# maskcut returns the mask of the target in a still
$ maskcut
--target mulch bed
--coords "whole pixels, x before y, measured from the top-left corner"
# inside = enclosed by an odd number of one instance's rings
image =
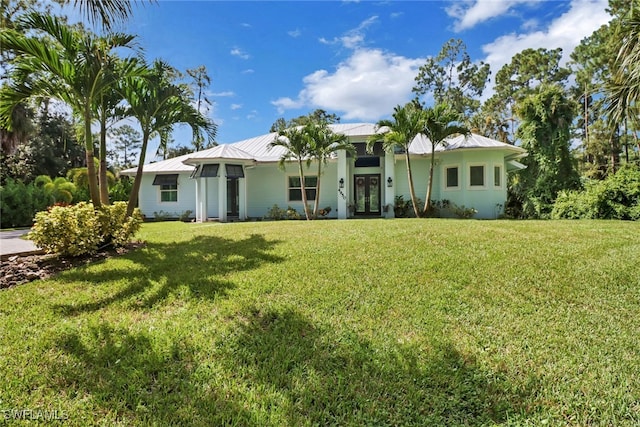
[[[111,247],[106,248],[93,254],[76,257],[62,257],[50,254],[32,254],[24,256],[16,255],[3,260],[0,265],[0,290],[27,283],[36,280],[49,278],[59,272],[75,267],[88,264],[126,253],[144,246],[143,242],[133,242],[125,246],[115,249]]]

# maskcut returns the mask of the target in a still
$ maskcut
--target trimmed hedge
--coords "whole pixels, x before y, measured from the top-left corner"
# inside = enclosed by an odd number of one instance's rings
[[[108,206],[103,206],[96,210],[91,203],[82,202],[71,206],[55,206],[48,210],[36,214],[34,226],[28,236],[37,245],[49,253],[54,253],[65,256],[76,256],[93,253],[105,245],[122,246],[129,242],[139,229],[142,222],[142,216],[137,208],[131,217],[126,216],[126,202],[117,202]]]

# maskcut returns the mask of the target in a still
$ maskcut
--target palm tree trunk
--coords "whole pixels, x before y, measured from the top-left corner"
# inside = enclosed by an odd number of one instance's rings
[[[301,187],[303,206],[305,214],[306,219],[310,221],[311,217],[307,203],[307,201],[306,190],[304,180],[304,176],[302,164],[302,159],[298,159],[299,174],[301,182]]]
[[[91,200],[95,208],[101,207],[101,202],[98,187],[98,183],[94,161],[94,146],[91,131],[91,116],[89,106],[86,106],[84,113],[85,135],[85,145],[87,168],[87,176]]]
[[[109,200],[107,176],[106,151],[106,116],[103,114],[101,118],[100,129],[100,142],[99,155],[100,159],[99,168],[99,180],[98,184],[99,186],[101,203],[104,205],[109,205],[110,201]]]
[[[315,196],[313,215],[313,219],[317,219],[319,209],[320,191],[320,183],[321,175],[322,161],[318,159],[318,168],[316,184],[316,198]]]
[[[435,164],[435,151],[433,141],[432,144],[431,160],[430,165],[429,180],[427,190],[426,199],[423,214],[426,216],[430,212],[431,208],[432,184],[433,186],[433,176]]]
[[[420,217],[420,213],[417,204],[417,200],[415,192],[415,189],[412,176],[409,153],[407,146],[405,153],[406,162],[409,187],[412,204],[416,217]]]
[[[142,145],[137,169],[127,206],[127,217],[132,216],[137,204],[138,198],[138,194],[140,189],[145,159],[145,155],[148,143],[149,137],[150,132],[144,128],[143,133]]]

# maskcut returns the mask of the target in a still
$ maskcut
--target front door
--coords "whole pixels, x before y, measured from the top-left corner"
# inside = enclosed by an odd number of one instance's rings
[[[355,201],[355,215],[366,216],[380,216],[381,211],[380,196],[380,174],[360,174],[358,175],[354,175]]]
[[[227,178],[227,216],[234,217],[239,217],[239,178]]]

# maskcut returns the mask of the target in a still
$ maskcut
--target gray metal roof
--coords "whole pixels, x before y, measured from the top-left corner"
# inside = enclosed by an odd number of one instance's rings
[[[502,148],[517,152],[526,152],[524,149],[476,134],[471,134],[467,136],[461,135],[446,139],[445,144],[436,146],[435,152],[439,152],[450,151],[460,149],[487,148]],[[419,134],[412,142],[409,148],[410,154],[430,154],[432,149],[431,142],[426,136]]]
[[[145,172],[165,173],[176,172],[189,172],[193,171],[194,167],[183,163],[183,160],[187,159],[192,154],[188,154],[177,157],[144,165],[143,170]],[[120,174],[132,176],[136,175],[137,171],[137,167],[121,171]]]
[[[143,172],[167,173],[174,172],[191,172],[194,165],[210,161],[225,159],[245,162],[249,161],[264,162],[277,162],[286,152],[285,148],[278,146],[270,148],[269,144],[275,140],[277,133],[273,132],[233,143],[220,145],[209,149],[154,163],[146,164]],[[460,149],[493,148],[499,148],[506,149],[521,156],[527,154],[524,149],[475,134],[467,136],[460,135],[447,140],[446,146],[440,145],[436,147],[436,152],[442,152]],[[385,129],[376,129],[376,125],[372,123],[339,123],[330,125],[334,132],[344,134],[352,140],[363,140],[375,133],[379,133]],[[409,153],[419,155],[427,155],[431,153],[431,142],[423,135],[418,135],[410,145]],[[135,175],[136,167],[120,172],[126,175]]]

